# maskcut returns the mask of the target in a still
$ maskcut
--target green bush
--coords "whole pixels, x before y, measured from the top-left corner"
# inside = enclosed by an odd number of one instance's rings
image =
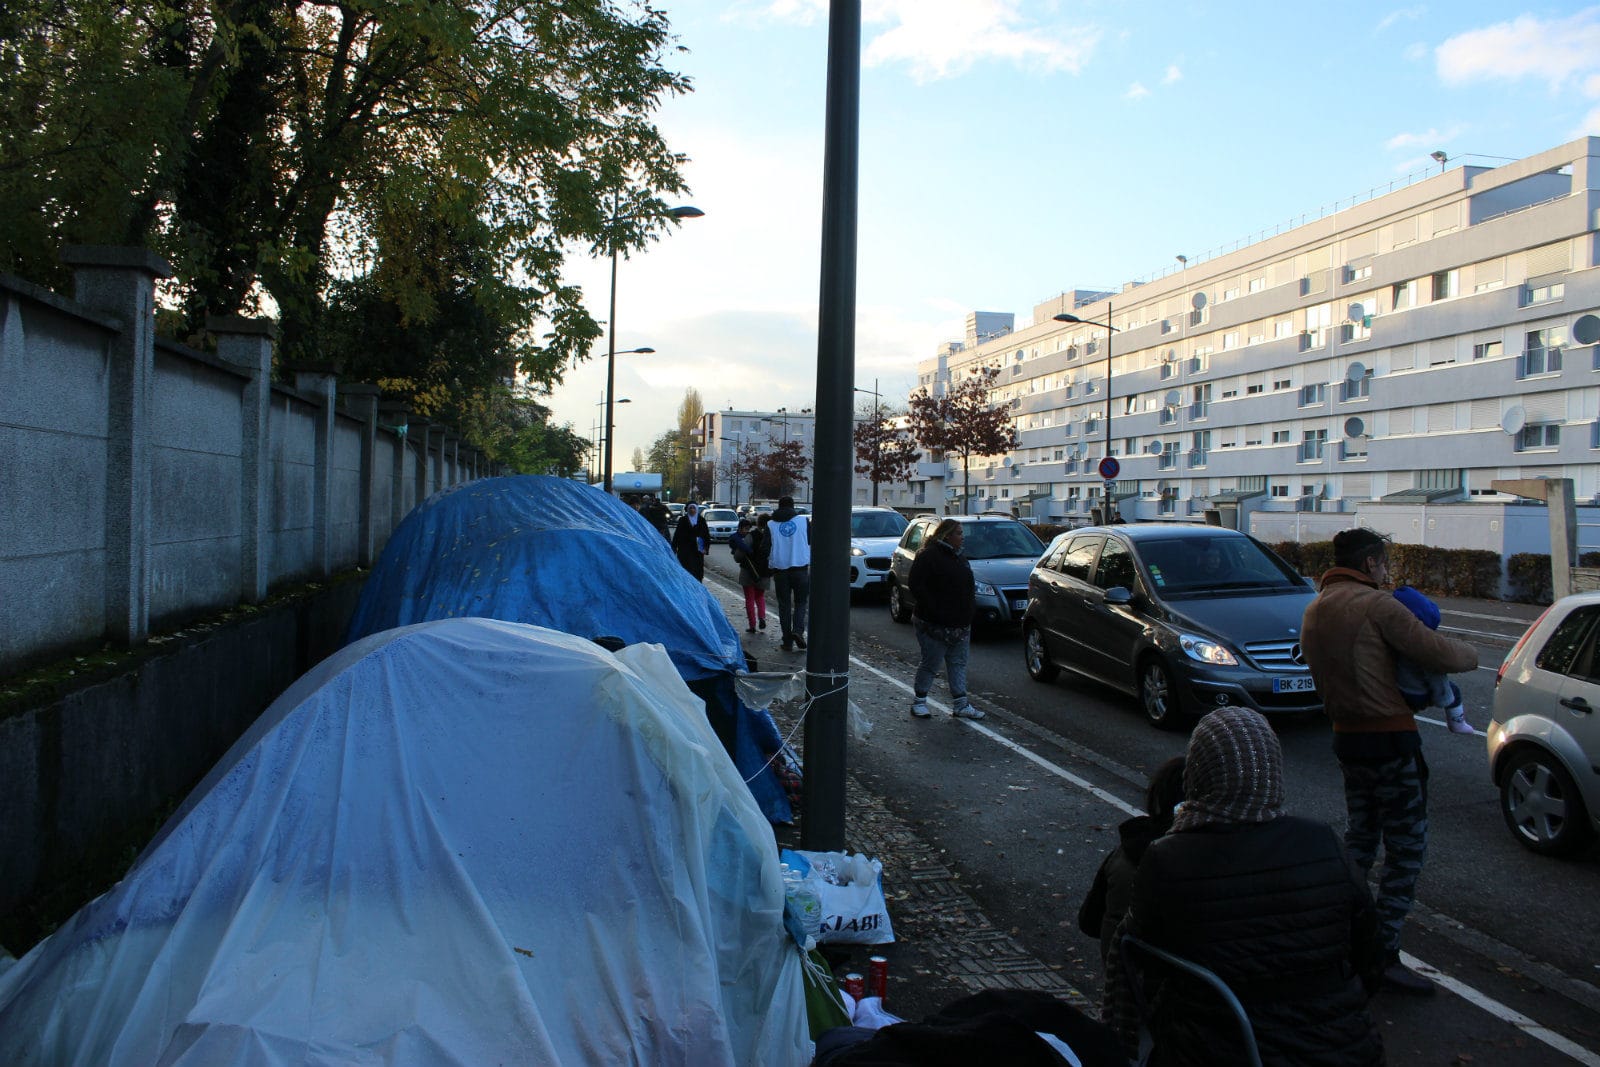
[[[1507,576],[1511,589],[1511,599],[1517,602],[1547,604],[1553,601],[1551,558],[1548,554],[1528,553],[1517,553],[1507,559]]]

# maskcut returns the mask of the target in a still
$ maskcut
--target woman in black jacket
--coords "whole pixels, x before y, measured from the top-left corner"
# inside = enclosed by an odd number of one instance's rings
[[[672,547],[681,565],[698,580],[703,580],[705,557],[709,549],[710,541],[709,528],[697,504],[688,503],[672,537]]]
[[[920,651],[920,663],[914,677],[911,715],[920,719],[931,716],[926,700],[939,667],[943,664],[952,698],[953,716],[981,720],[985,713],[969,704],[966,673],[970,650],[971,624],[975,606],[975,583],[969,562],[960,554],[964,539],[963,525],[952,518],[941,521],[920,547],[906,580],[914,602],[914,627]]]
[[[1150,844],[1140,865],[1125,932],[1212,970],[1230,987],[1250,1018],[1264,1066],[1273,1067],[1370,1067],[1384,1063],[1382,1044],[1367,1005],[1383,966],[1375,908],[1365,883],[1329,825],[1284,814],[1280,743],[1264,717],[1250,709],[1233,707],[1210,712],[1195,728],[1186,754],[1185,797],[1168,834]],[[1129,981],[1141,980],[1153,1009],[1149,1024],[1154,1043],[1150,1065],[1233,1065],[1243,1062],[1233,1019],[1210,988],[1152,965],[1139,980],[1114,966],[1107,980],[1113,1005],[1124,1003]],[[1116,1020],[1127,1048],[1138,1041],[1123,1010]]]

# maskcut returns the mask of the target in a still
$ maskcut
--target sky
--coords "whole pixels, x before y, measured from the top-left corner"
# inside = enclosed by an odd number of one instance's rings
[[[962,334],[970,310],[1012,312],[1020,329],[1038,304],[1070,289],[1119,289],[1234,248],[1439,169],[1430,153],[1445,151],[1448,165],[1492,166],[1600,132],[1600,5],[1481,3],[1291,5],[1272,0],[1125,3],[1063,0],[863,0],[855,384],[901,406],[916,383],[916,364]],[[828,0],[653,0],[669,17],[681,48],[668,63],[692,79],[693,92],[666,102],[656,120],[672,148],[687,155],[688,203],[706,212],[618,265],[616,348],[654,347],[655,354],[617,356],[615,471],[631,470],[633,453],[673,427],[687,388],[697,389],[707,410],[813,407],[816,378]],[[604,418],[605,337],[549,398],[555,420],[590,438]],[[568,271],[598,321],[607,318],[608,263],[573,248]]]

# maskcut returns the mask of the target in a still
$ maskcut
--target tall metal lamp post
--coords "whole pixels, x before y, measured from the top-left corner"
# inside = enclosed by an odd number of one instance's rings
[[[873,412],[875,453],[874,458],[874,467],[872,477],[872,505],[876,507],[879,503],[878,465],[881,460],[881,396],[878,390],[878,379],[874,379],[874,387],[871,391],[858,387],[854,387],[855,392],[874,396]]]
[[[606,395],[607,399],[603,486],[607,493],[611,493],[613,472],[613,413],[610,399],[614,391],[615,361],[617,355],[653,353],[653,348],[639,348],[618,353],[615,348],[616,297],[618,260],[618,247],[613,229],[610,245],[610,287],[608,325],[608,358]],[[692,206],[679,206],[661,213],[661,217],[677,219],[703,217],[704,211]],[[617,215],[613,209],[612,226],[639,217]]]
[[[1080,324],[1098,326],[1108,330],[1106,349],[1106,381],[1104,457],[1109,459],[1111,455],[1112,379],[1112,362],[1113,352],[1112,335],[1120,330],[1111,324],[1112,314],[1112,306],[1108,301],[1107,308],[1107,320],[1103,323],[1093,320],[1086,320],[1071,314],[1063,313],[1052,316],[1055,321],[1071,324]],[[1106,493],[1105,518],[1107,522],[1113,521],[1116,506],[1111,493],[1112,479],[1106,478]]]
[[[603,449],[610,436],[608,435],[600,438],[597,442],[597,449]],[[619,404],[632,403],[630,398],[620,398],[614,403]],[[596,407],[607,406],[608,393],[607,399],[603,399],[597,403]],[[600,457],[597,454],[596,458],[598,462]]]

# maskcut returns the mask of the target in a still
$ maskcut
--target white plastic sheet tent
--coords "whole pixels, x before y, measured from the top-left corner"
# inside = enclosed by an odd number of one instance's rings
[[[197,1065],[804,1064],[810,1060],[798,951],[782,930],[783,893],[770,829],[662,648],[639,644],[614,655],[581,638],[520,624],[469,619],[420,624],[367,637],[325,661],[283,694],[194,791],[121,882],[0,976],[0,1064]]]

